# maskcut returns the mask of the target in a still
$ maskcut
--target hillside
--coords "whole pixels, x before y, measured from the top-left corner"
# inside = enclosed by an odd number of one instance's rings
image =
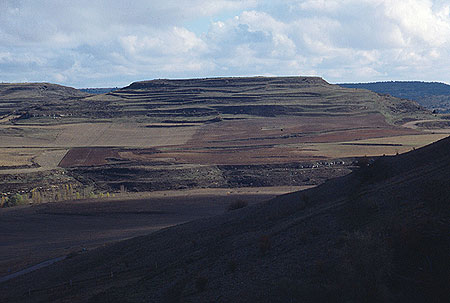
[[[331,85],[321,78],[315,77],[259,77],[237,78],[217,78],[174,80],[165,79],[139,82],[135,82],[124,88],[99,97],[94,97],[95,100],[112,101],[117,111],[131,115],[137,115],[144,112],[148,120],[158,122],[171,122],[192,123],[213,122],[217,119],[243,119],[251,117],[302,116],[343,115],[378,112],[383,114],[391,122],[400,122],[411,114],[426,115],[426,112],[413,102],[380,96],[362,91],[347,90],[335,85]]]
[[[23,99],[27,100],[36,99],[51,98],[55,99],[58,98],[81,97],[85,97],[88,95],[74,88],[50,83],[0,83],[0,96],[2,100],[6,99],[8,100]]]
[[[446,134],[431,128],[445,128],[448,121],[435,123],[436,117],[413,101],[384,96],[365,90],[350,89],[330,84],[318,77],[237,77],[175,80],[163,79],[133,83],[126,87],[106,94],[88,95],[74,89],[40,84],[27,84],[28,90],[16,90],[25,97],[16,103],[11,102],[15,89],[0,97],[0,103],[9,114],[0,119],[0,193],[11,196],[18,192],[32,198],[32,190],[37,191],[47,199],[54,199],[56,195],[48,197],[55,187],[64,190],[68,185],[79,193],[94,192],[114,192],[124,188],[130,191],[151,191],[199,188],[224,188],[317,185],[330,178],[341,176],[350,172],[356,157],[403,153],[443,138]],[[417,125],[405,128],[403,123],[431,119],[426,133]],[[65,93],[55,94],[57,88]]]
[[[89,95],[74,88],[48,83],[0,83],[0,115],[12,114],[18,111],[25,111],[31,109],[38,109],[44,106],[56,106],[55,102],[59,103],[64,101],[86,97]]]
[[[201,124],[233,119],[246,119],[260,117],[293,116],[314,117],[328,115],[347,115],[381,113],[391,123],[399,124],[414,117],[419,119],[429,117],[429,113],[413,102],[375,94],[364,91],[354,91],[330,84],[318,77],[254,77],[236,78],[217,78],[174,80],[165,79],[136,82],[124,88],[89,97],[87,93],[77,89],[46,83],[5,84],[0,85],[0,102],[4,113],[20,110],[23,114],[24,123],[55,123],[47,117],[59,117],[58,123],[67,123],[92,121],[92,119],[112,119],[119,121],[146,123],[190,123]],[[18,102],[17,106],[10,104]]]
[[[405,99],[413,100],[425,107],[431,110],[436,110],[439,112],[446,113],[450,112],[450,85],[444,83],[434,82],[406,81],[390,81],[388,82],[358,83],[344,83],[339,85],[343,87],[350,88],[366,89],[372,91],[382,94],[388,94],[395,97]]]
[[[44,117],[59,116],[58,123],[90,121],[103,118],[142,123],[161,123],[167,127],[172,123],[199,124],[218,122],[222,120],[285,116],[305,117],[338,116],[379,113],[383,115],[388,122],[397,124],[414,119],[430,118],[430,114],[414,102],[379,95],[364,91],[357,91],[330,84],[321,78],[313,77],[258,77],[240,78],[218,78],[175,80],[157,80],[136,82],[124,88],[98,95],[90,96],[85,92],[72,88],[46,83],[0,84],[0,105],[4,114],[20,110],[23,114],[21,123],[55,123]]]
[[[329,181],[319,187],[278,197],[267,202],[237,210],[221,216],[195,221],[78,255],[49,267],[1,284],[1,293],[8,302],[33,301],[110,302],[359,302],[444,302],[450,295],[450,263],[448,257],[450,250],[450,203],[450,137],[425,147],[396,157],[382,157],[374,161],[361,161],[359,170],[349,175]]]

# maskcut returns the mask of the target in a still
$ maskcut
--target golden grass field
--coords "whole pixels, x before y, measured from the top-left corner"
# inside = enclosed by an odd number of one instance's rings
[[[51,169],[55,168],[70,148],[77,147],[115,147],[138,148],[149,148],[157,146],[167,146],[185,144],[194,134],[198,127],[156,128],[149,128],[139,124],[109,123],[82,123],[78,124],[54,125],[0,125],[0,167],[23,166],[29,166],[35,163],[46,169]]]

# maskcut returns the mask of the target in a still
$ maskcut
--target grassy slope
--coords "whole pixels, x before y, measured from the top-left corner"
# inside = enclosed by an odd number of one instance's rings
[[[57,298],[72,301],[91,299],[92,302],[311,302],[376,302],[385,301],[408,302],[441,302],[450,296],[450,264],[448,257],[450,250],[449,232],[450,198],[450,139],[445,139],[425,148],[395,157],[384,157],[369,166],[362,162],[360,170],[347,176],[332,180],[317,188],[281,196],[263,204],[238,210],[225,215],[184,224],[143,237],[132,239],[79,256],[1,285],[1,292],[14,296],[19,301],[29,298],[20,296],[29,289],[44,289],[31,293],[35,300],[53,300]],[[72,285],[46,289],[71,279],[76,282]]]

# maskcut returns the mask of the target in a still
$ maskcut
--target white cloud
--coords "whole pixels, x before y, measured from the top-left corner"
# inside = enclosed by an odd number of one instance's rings
[[[303,10],[317,10],[331,12],[337,11],[341,5],[345,5],[345,2],[349,2],[347,1],[346,1],[324,0],[306,0],[308,1],[303,1],[299,4],[299,8]]]
[[[445,0],[290,0],[278,2],[263,0],[214,0],[206,2],[199,0],[138,0],[131,2],[123,0],[110,1],[12,0],[0,0],[0,81],[16,81],[22,79],[53,81],[76,86],[124,85],[136,80],[164,77],[200,77],[226,75],[275,75],[316,74],[330,81],[366,81],[396,79],[410,79],[450,81],[450,4]],[[201,30],[190,28],[190,24],[200,19]]]
[[[396,23],[405,34],[409,34],[411,40],[418,39],[422,40],[429,45],[434,46],[439,46],[448,43],[450,31],[450,19],[448,13],[449,9],[448,5],[440,9],[433,10],[433,2],[428,0],[420,1],[409,0],[405,1],[400,1],[388,0],[383,3],[386,16]]]

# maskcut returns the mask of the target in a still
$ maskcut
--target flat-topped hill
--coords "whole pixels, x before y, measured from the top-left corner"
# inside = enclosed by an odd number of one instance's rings
[[[223,87],[231,87],[235,86],[240,87],[244,85],[250,86],[255,85],[265,85],[270,84],[283,86],[290,85],[294,86],[301,85],[318,85],[322,84],[327,86],[328,82],[319,77],[294,77],[226,77],[208,78],[186,79],[161,79],[135,82],[124,88],[125,89],[147,89],[157,87]]]
[[[0,111],[4,115],[20,111],[23,115],[21,123],[45,123],[45,117],[61,117],[59,123],[106,118],[151,123],[201,123],[232,119],[246,119],[254,117],[295,116],[313,117],[324,116],[369,114],[378,113],[383,115],[388,123],[397,124],[411,120],[432,118],[431,114],[412,101],[402,100],[362,90],[357,91],[330,84],[318,77],[232,77],[230,78],[217,78],[170,80],[164,79],[136,82],[124,88],[107,93],[93,96],[76,89],[47,83],[0,84]]]
[[[137,115],[145,115],[150,120],[157,122],[197,122],[208,121],[215,118],[225,119],[229,118],[270,117],[282,115],[287,116],[307,116],[348,115],[374,113],[382,113],[389,122],[396,123],[416,117],[429,117],[429,113],[414,102],[379,95],[365,91],[357,91],[330,84],[318,77],[237,77],[235,78],[217,78],[174,80],[163,79],[148,81],[136,82],[124,88],[105,95],[92,97],[96,100],[111,101],[118,113]]]

